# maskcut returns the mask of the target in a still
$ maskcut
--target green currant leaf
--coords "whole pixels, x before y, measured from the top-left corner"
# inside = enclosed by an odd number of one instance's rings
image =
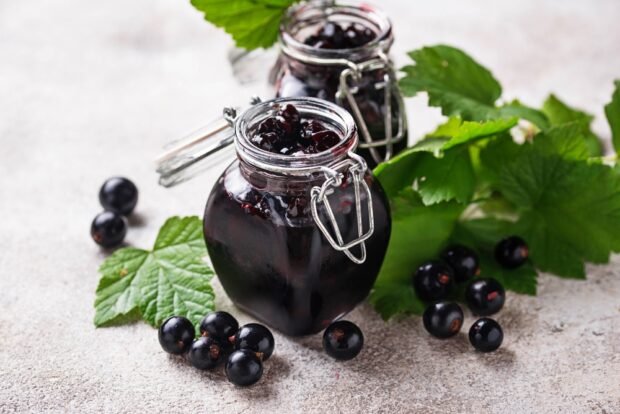
[[[591,124],[593,120],[593,116],[589,114],[571,107],[552,94],[546,100],[543,105],[543,111],[548,118],[551,124],[556,126],[568,123],[577,123],[588,150],[588,154],[593,157],[602,155],[602,147],[600,139],[597,135],[592,132],[591,128]]]
[[[409,56],[414,60],[415,64],[406,66],[402,70],[406,75],[398,82],[405,96],[413,96],[420,92],[427,92],[430,106],[441,107],[443,114],[447,116],[459,116],[465,120],[479,121],[503,118],[517,117],[529,120],[541,128],[548,127],[548,121],[542,112],[527,107],[516,101],[497,108],[496,103],[501,96],[502,89],[499,83],[488,70],[462,51],[446,45],[431,46],[409,52]]]
[[[213,272],[202,259],[207,255],[202,233],[202,221],[196,217],[174,217],[167,220],[160,230],[152,252],[131,247],[118,250],[101,264],[100,272],[102,276],[96,293],[95,308],[95,326],[102,326],[123,323],[130,319],[136,319],[141,315],[146,322],[157,328],[165,318],[174,315],[185,316],[196,325],[205,314],[214,309],[214,296],[210,283]]]
[[[471,195],[472,187],[471,167],[464,153],[456,152],[444,158],[433,158],[432,154],[436,157],[441,157],[445,151],[466,144],[504,132],[515,126],[517,122],[516,118],[479,122],[464,121],[459,118],[450,118],[446,123],[438,127],[435,131],[412,147],[402,152],[390,160],[381,164],[375,168],[374,173],[389,196],[396,196],[403,188],[411,186],[416,178],[424,177],[427,173],[433,176],[423,185],[425,196],[425,203],[430,204],[437,201],[448,200],[455,198],[465,202]],[[466,188],[453,190],[459,184],[446,181],[436,182],[435,177],[445,181],[451,169],[449,164],[455,161],[457,157],[456,169],[451,172],[456,173],[463,170],[466,175],[461,180],[466,183]],[[451,188],[447,190],[442,189],[443,184]],[[459,176],[454,179],[459,180]]]
[[[612,132],[612,140],[614,148],[617,153],[620,152],[620,80],[615,80],[615,89],[613,93],[611,102],[605,106],[605,112],[606,116],[611,128]]]
[[[480,157],[488,170],[496,170],[492,186],[519,210],[520,216],[514,227],[515,232],[523,237],[530,246],[532,260],[540,270],[554,273],[560,276],[580,278],[585,277],[584,262],[607,263],[610,252],[620,251],[620,177],[610,168],[604,165],[571,159],[558,153],[544,151],[536,142],[540,137],[536,136],[533,144],[518,145],[501,143],[487,147]],[[579,135],[575,135],[570,139],[579,139]]]
[[[191,0],[192,5],[205,14],[205,19],[218,27],[222,28],[233,37],[237,46],[249,50],[260,48],[267,48],[276,42],[281,21],[287,9],[299,0]]]
[[[464,207],[456,203],[439,203],[432,206],[424,206],[419,195],[411,189],[406,189],[392,199],[392,232],[386,257],[370,298],[370,302],[374,305],[376,310],[386,319],[397,313],[421,313],[425,307],[413,293],[411,285],[411,277],[419,265],[430,258],[435,257],[445,245],[453,231],[456,222]]]

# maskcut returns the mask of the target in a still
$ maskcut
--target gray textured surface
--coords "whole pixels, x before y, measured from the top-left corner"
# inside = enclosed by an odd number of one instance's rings
[[[226,382],[222,372],[202,374],[161,353],[154,330],[142,323],[96,331],[92,325],[92,300],[98,277],[96,268],[104,257],[87,236],[90,221],[99,208],[96,195],[99,184],[111,174],[125,174],[137,182],[141,191],[139,213],[127,241],[138,246],[150,246],[163,219],[174,214],[199,214],[217,171],[171,191],[157,187],[150,162],[165,141],[203,123],[223,103],[240,103],[258,87],[243,89],[233,81],[225,61],[227,37],[204,23],[186,2],[155,0],[91,2],[77,0],[31,1],[0,0],[0,275],[0,412],[337,412],[493,412],[497,413],[620,412],[620,259],[605,267],[590,267],[588,282],[542,277],[539,298],[511,295],[499,319],[506,331],[505,347],[493,355],[473,353],[463,333],[455,340],[440,342],[425,334],[418,317],[385,324],[365,305],[349,316],[364,329],[368,344],[360,358],[347,363],[334,363],[321,352],[319,335],[295,341],[277,335],[277,350],[259,386],[239,390]],[[429,43],[448,42],[463,47],[488,65],[504,83],[507,97],[519,96],[536,105],[551,90],[560,91],[563,98],[600,116],[611,91],[613,77],[620,77],[620,3],[616,1],[448,1],[418,2],[385,0],[384,6],[395,20],[397,39],[395,55],[402,58],[405,50]],[[436,110],[422,109],[423,98],[408,103],[414,134],[419,136],[440,119]],[[599,133],[610,135],[601,117],[594,125]],[[228,310],[231,303],[220,293],[217,305]]]

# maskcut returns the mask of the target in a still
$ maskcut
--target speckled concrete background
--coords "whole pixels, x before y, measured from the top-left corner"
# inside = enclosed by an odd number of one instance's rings
[[[240,412],[445,413],[487,412],[500,413],[620,413],[620,259],[605,267],[590,267],[588,282],[542,277],[538,298],[511,295],[499,319],[506,331],[505,345],[499,352],[485,356],[472,351],[464,334],[444,343],[425,335],[419,317],[383,323],[366,304],[350,315],[366,333],[367,346],[359,359],[338,364],[321,353],[319,336],[293,340],[277,335],[277,353],[266,365],[266,374],[258,386],[242,390],[229,385],[221,372],[200,373],[160,351],[155,331],[142,323],[100,330],[93,329],[93,295],[98,279],[96,269],[104,256],[88,238],[89,222],[98,211],[97,190],[103,180],[113,174],[125,174],[136,181],[141,191],[139,210],[127,239],[131,245],[150,246],[163,219],[174,214],[199,214],[218,170],[170,191],[157,186],[151,162],[163,143],[205,122],[223,104],[240,104],[261,85],[242,87],[235,82],[225,60],[229,44],[226,36],[203,22],[186,1],[145,0],[93,2],[74,0],[0,0],[0,299],[0,412]],[[460,46],[488,65],[503,82],[508,99],[517,96],[532,104],[541,103],[548,91],[559,91],[562,98],[601,116],[603,104],[610,98],[613,77],[620,77],[620,3],[616,1],[538,0],[516,2],[440,0],[432,1],[381,1],[396,25],[395,55],[402,63],[405,50],[442,41]],[[422,97],[408,102],[414,136],[419,136],[439,121],[438,111],[424,109]],[[218,306],[227,310],[232,307],[219,288]],[[610,136],[601,117],[594,126],[599,133]]]

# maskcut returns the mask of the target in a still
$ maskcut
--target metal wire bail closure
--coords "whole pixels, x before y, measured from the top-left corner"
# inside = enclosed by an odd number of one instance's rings
[[[326,239],[335,250],[344,252],[347,257],[356,264],[363,264],[366,259],[366,250],[365,241],[369,239],[374,232],[374,214],[372,204],[372,197],[369,186],[363,178],[367,166],[363,158],[349,151],[348,158],[332,168],[322,167],[327,179],[320,187],[316,186],[311,189],[311,207],[312,215],[318,227]],[[355,209],[357,221],[358,238],[345,243],[329,201],[329,195],[333,194],[341,185],[345,173],[338,171],[343,168],[352,175],[355,195]],[[368,211],[369,227],[364,234],[361,203],[361,188],[365,192],[368,205]],[[323,204],[336,239],[331,234],[324,222],[320,218],[318,210],[320,204]],[[356,257],[350,250],[353,246],[360,246],[360,256]]]
[[[347,61],[347,68],[340,73],[339,88],[336,95],[337,104],[342,105],[346,99],[357,124],[362,139],[358,147],[368,149],[374,161],[378,163],[389,160],[393,154],[393,145],[404,138],[404,101],[398,89],[396,75],[391,61],[385,53],[380,53],[379,57],[358,63]],[[381,70],[385,70],[383,81],[375,84],[374,88],[384,90],[385,109],[384,126],[385,137],[380,140],[373,139],[355,98],[358,88],[349,86],[350,81],[357,81],[361,79],[363,72]],[[396,101],[398,105],[398,132],[393,136],[392,119],[392,95],[396,96]],[[385,155],[383,159],[376,148],[386,146]]]

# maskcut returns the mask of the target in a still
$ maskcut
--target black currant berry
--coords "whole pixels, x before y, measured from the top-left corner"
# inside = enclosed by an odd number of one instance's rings
[[[222,361],[225,354],[218,340],[211,337],[200,337],[194,341],[189,350],[188,355],[188,359],[191,365],[198,369],[205,370],[214,368],[219,363]]]
[[[179,316],[172,316],[162,323],[158,332],[158,336],[160,344],[165,351],[171,354],[179,355],[188,351],[192,345],[195,335],[194,325],[186,318]]]
[[[120,245],[126,236],[128,224],[126,219],[119,214],[111,211],[105,211],[98,214],[94,219],[91,225],[91,236],[94,241],[101,246],[108,248]]]
[[[222,311],[208,313],[200,323],[200,331],[202,335],[211,336],[217,339],[228,341],[236,332],[239,328],[238,322],[233,316],[226,312]]]
[[[263,364],[257,355],[249,349],[241,349],[233,352],[229,357],[226,363],[225,368],[226,375],[229,381],[238,386],[248,386],[254,384],[262,377],[263,371]]]
[[[501,327],[495,320],[488,318],[481,318],[472,325],[469,332],[469,339],[474,348],[482,352],[491,352],[499,348],[503,340],[503,332]]]
[[[126,178],[122,177],[112,177],[105,181],[100,190],[99,195],[99,199],[101,204],[105,210],[112,211],[125,216],[129,215],[134,209],[138,200],[138,190],[134,183]]]
[[[521,238],[517,236],[511,236],[500,241],[495,248],[495,258],[500,265],[505,268],[516,268],[522,265],[527,261],[529,254],[529,250],[525,241]]]
[[[452,269],[443,263],[435,261],[430,261],[420,266],[414,276],[413,283],[415,290],[419,298],[425,301],[434,301],[444,298],[448,293],[453,281],[454,277]]]
[[[435,337],[443,339],[451,337],[457,334],[460,330],[463,324],[464,316],[462,309],[458,304],[449,302],[438,302],[427,307],[423,315],[423,320],[424,326],[429,333]]]
[[[494,279],[490,278],[486,278],[482,279],[477,279],[471,282],[468,286],[465,295],[466,303],[474,315],[487,316],[496,313],[503,307],[505,300],[505,291],[502,285]]]
[[[260,355],[263,361],[267,360],[273,353],[275,345],[275,341],[273,336],[269,329],[260,324],[255,323],[251,323],[243,326],[237,331],[234,337],[234,345],[236,350],[243,349],[248,349]]]
[[[323,335],[323,347],[328,355],[338,360],[349,360],[357,356],[363,348],[364,340],[363,334],[359,327],[351,322],[342,320],[334,322],[328,326]]]
[[[456,282],[463,282],[468,280],[480,273],[479,260],[478,255],[471,249],[462,245],[453,245],[444,250],[441,255],[441,258],[453,269]]]

